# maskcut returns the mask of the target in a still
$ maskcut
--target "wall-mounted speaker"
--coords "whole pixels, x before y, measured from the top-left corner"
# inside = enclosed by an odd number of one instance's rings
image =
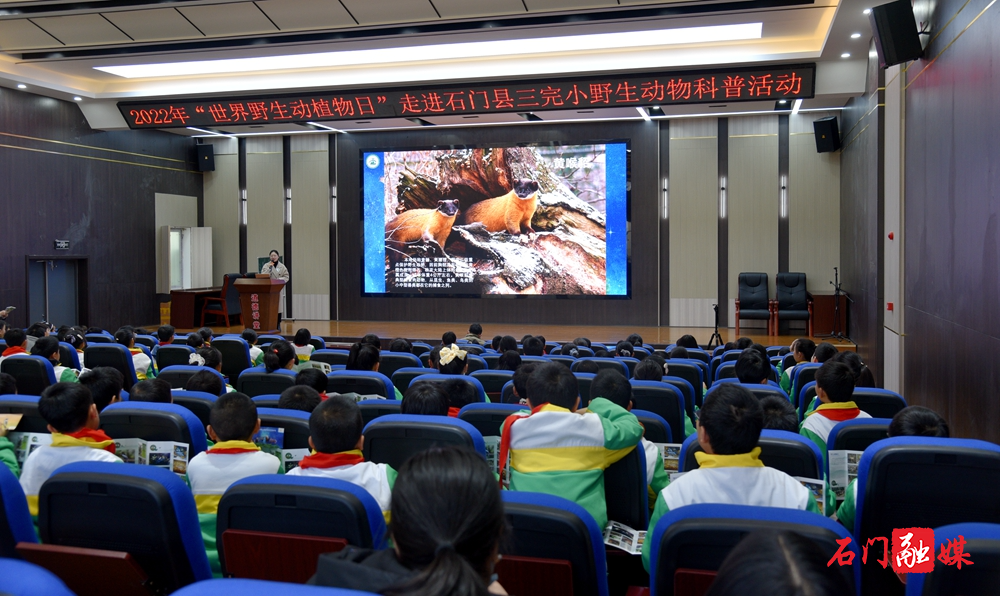
[[[196,145],[197,155],[197,164],[199,172],[214,171],[215,169],[214,156],[214,146],[210,144],[201,144]]]
[[[837,118],[834,116],[818,119],[813,122],[815,139],[818,153],[837,151],[841,147],[839,130]]]
[[[880,64],[883,68],[919,58],[924,54],[921,44],[913,11],[910,0],[898,0],[872,8],[869,17]]]

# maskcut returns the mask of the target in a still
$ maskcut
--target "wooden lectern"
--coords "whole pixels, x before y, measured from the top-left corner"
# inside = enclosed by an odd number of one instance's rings
[[[260,333],[279,332],[278,317],[280,298],[285,282],[266,277],[262,279],[256,278],[244,278],[236,280],[234,284],[239,294],[245,327]]]

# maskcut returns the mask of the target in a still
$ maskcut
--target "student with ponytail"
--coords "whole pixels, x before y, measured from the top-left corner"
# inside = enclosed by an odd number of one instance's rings
[[[456,375],[463,375],[467,373],[468,369],[467,352],[454,344],[441,347],[439,359],[438,369],[441,374]]]
[[[380,361],[380,350],[364,340],[360,342],[356,343],[351,346],[345,368],[350,371],[367,371],[378,372]],[[393,387],[394,391],[394,399],[398,400],[402,400],[403,396],[397,388]]]
[[[157,372],[154,364],[151,358],[140,348],[135,347],[135,334],[129,329],[123,326],[114,335],[115,341],[119,344],[127,348],[131,355],[137,379],[140,381],[148,379],[155,378]]]
[[[276,340],[263,348],[263,353],[262,362],[266,372],[271,373],[281,369],[293,370],[297,360],[297,356],[293,347],[286,340]]]
[[[380,550],[363,549],[351,546],[337,553],[321,555],[311,584],[375,592],[388,596],[482,596],[507,593],[495,580],[494,568],[499,558],[499,543],[506,530],[503,506],[495,477],[482,457],[467,449],[450,447],[430,449],[415,455],[400,468],[392,493],[390,533],[395,548]]]

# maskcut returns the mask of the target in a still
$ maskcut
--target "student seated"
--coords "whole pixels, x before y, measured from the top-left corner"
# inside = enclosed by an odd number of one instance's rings
[[[457,337],[455,333],[451,331],[443,333],[441,344],[445,346],[453,344],[457,342]]]
[[[215,445],[190,460],[187,470],[187,477],[197,508],[207,554],[214,574],[221,574],[221,569],[216,544],[216,515],[222,495],[237,480],[254,475],[279,473],[282,467],[279,458],[262,451],[251,439],[261,429],[256,406],[248,396],[238,392],[221,395],[212,406],[207,433]]]
[[[317,391],[310,387],[303,385],[293,385],[282,392],[279,398],[278,408],[303,411],[309,413],[313,412],[318,405],[323,401]]]
[[[909,406],[898,412],[893,418],[888,428],[888,437],[914,436],[946,438],[950,437],[950,430],[946,421],[933,410],[919,406]],[[850,531],[854,531],[857,497],[857,480],[853,479],[845,490],[845,499],[837,510],[835,518]]]
[[[254,330],[247,328],[241,334],[241,338],[245,340],[248,345],[250,358],[252,366],[258,366],[262,364],[263,349],[256,345],[258,339],[258,335]]]
[[[574,338],[573,343],[579,346],[583,346],[588,348],[592,348],[592,344],[590,339],[583,337],[579,337],[575,339]]]
[[[185,345],[193,348],[196,350],[204,346],[205,344],[204,340],[200,334],[196,332],[188,334],[185,340]]]
[[[763,415],[759,400],[747,389],[737,384],[724,383],[706,396],[700,412],[697,439],[703,451],[695,454],[700,467],[674,479],[657,497],[649,528],[651,533],[660,518],[669,511],[691,504],[713,503],[779,507],[820,512],[810,491],[789,475],[776,469],[765,467],[759,457],[761,450],[757,445],[762,427]],[[643,566],[649,571],[651,546],[648,540],[642,547]]]
[[[609,358],[613,357],[613,353],[612,353],[607,350],[598,348],[598,349],[594,350],[594,357],[605,358]]]
[[[217,375],[207,370],[203,370],[196,373],[189,378],[184,386],[184,391],[195,391],[202,392],[217,396],[221,395],[227,392],[229,387],[223,383],[222,379]]]
[[[155,366],[151,358],[144,353],[140,348],[135,347],[135,337],[132,331],[123,327],[115,333],[115,341],[119,344],[127,348],[131,355],[137,380],[142,380],[154,378],[156,374]]]
[[[536,362],[527,362],[520,365],[512,377],[512,384],[513,396],[506,403],[513,403],[527,406],[528,402],[526,397],[527,393],[526,387],[528,379],[533,372],[540,364]]]
[[[675,345],[678,347],[681,347],[689,349],[701,349],[695,338],[691,335],[684,335],[677,340]]]
[[[763,411],[763,428],[771,430],[781,430],[794,433],[797,433],[799,428],[797,411],[793,405],[786,399],[777,395],[768,395],[760,400]]]
[[[503,353],[502,353],[498,360],[498,370],[504,370],[515,371],[521,365],[522,361],[520,354],[514,350],[509,350]]]
[[[35,517],[38,513],[38,496],[41,486],[57,468],[70,463],[81,461],[122,462],[114,453],[114,441],[101,430],[99,412],[93,402],[90,390],[85,386],[78,383],[57,383],[44,389],[37,406],[39,413],[46,422],[52,435],[52,445],[42,446],[32,451],[25,461],[20,477],[20,484],[26,496],[30,512]]]
[[[57,382],[61,382],[78,383],[78,372],[74,369],[60,365],[59,340],[53,336],[46,336],[37,339],[31,349],[30,354],[34,356],[41,356],[50,362],[54,370],[55,377]]]
[[[441,374],[456,375],[464,375],[468,372],[467,351],[460,349],[456,344],[450,344],[442,347],[439,353],[438,370]]]
[[[514,337],[509,335],[506,335],[501,338],[497,351],[502,353],[511,350],[518,351],[517,341]]]
[[[663,367],[655,360],[651,358],[645,358],[636,366],[632,377],[637,380],[662,381],[663,376]]]
[[[491,340],[490,347],[495,351],[499,351],[499,346],[503,336],[499,335],[495,335]]]
[[[346,370],[370,371],[378,372],[380,363],[380,350],[370,344],[364,343],[356,343],[351,346],[346,365]],[[394,396],[395,400],[402,400],[403,396],[398,389],[393,386]]]
[[[396,471],[386,464],[378,464],[365,461],[362,453],[364,438],[362,431],[364,426],[360,409],[354,400],[340,395],[333,395],[314,409],[309,418],[310,435],[309,444],[314,453],[300,460],[298,467],[289,471],[288,475],[315,476],[339,479],[363,487],[377,501],[388,523],[391,500],[392,488],[396,478]]]
[[[381,350],[381,340],[378,335],[374,334],[366,334],[360,341],[359,343],[369,345],[377,349]]]
[[[87,343],[84,331],[78,328],[70,328],[59,334],[59,341],[70,344],[77,353],[81,366],[84,364],[84,355]],[[82,368],[81,373],[87,369]]]
[[[753,384],[767,384],[770,369],[770,365],[767,359],[762,357],[756,350],[749,348],[744,350],[739,356],[736,363],[735,368],[736,375],[740,383]]]
[[[295,351],[291,344],[283,340],[276,340],[265,347],[262,359],[262,363],[267,373],[272,373],[280,369],[293,370],[297,362],[297,356]]]
[[[829,342],[822,342],[817,345],[810,362],[819,363],[825,363],[839,353],[837,348]]]
[[[633,357],[634,353],[634,345],[627,341],[620,341],[616,344],[614,356],[617,357]]]
[[[542,356],[544,353],[544,343],[538,337],[529,337],[522,343],[524,356]]]
[[[630,343],[634,347],[642,347],[643,343],[643,339],[638,333],[632,333],[624,340]]]
[[[315,346],[310,343],[311,333],[308,329],[300,328],[295,334],[293,340],[295,351],[299,362],[304,362],[308,361],[315,350]]]
[[[389,352],[400,353],[412,353],[412,343],[408,340],[404,338],[395,338],[390,343],[389,348]]]
[[[628,411],[632,411],[632,388],[628,380],[621,373],[607,368],[596,375],[590,387],[590,400],[602,397],[623,408]],[[650,493],[650,503],[654,502],[657,495],[669,482],[669,478],[665,470],[660,449],[654,444],[644,438],[639,442],[645,452],[646,470],[646,476]]]
[[[133,385],[129,394],[129,402],[173,403],[171,388],[170,384],[162,379],[148,379],[140,382]]]
[[[510,453],[510,489],[546,493],[573,500],[592,514],[602,529],[608,522],[604,488],[604,470],[636,447],[642,436],[643,430],[636,417],[621,407],[604,398],[591,401],[586,412],[576,412],[580,401],[577,381],[571,372],[562,364],[546,363],[537,367],[528,379],[526,389],[531,415],[514,414],[503,425],[500,453],[500,461],[505,463]]]
[[[25,333],[22,329],[14,327],[8,327],[4,335],[4,340],[7,346],[0,356],[0,362],[9,357],[27,354],[27,337]]]
[[[690,358],[690,354],[686,348],[682,346],[677,346],[670,351],[668,355],[670,359],[686,359]]]
[[[501,540],[506,529],[503,506],[495,477],[482,457],[467,449],[451,447],[431,449],[416,454],[402,466],[393,488],[390,532],[393,548],[374,550],[349,546],[338,552],[319,556],[316,574],[309,580],[309,584],[395,595],[465,595],[507,594],[493,578]]]
[[[16,379],[11,375],[7,373],[0,373],[0,395],[13,395],[17,393],[16,386]]]
[[[213,369],[222,375],[222,353],[216,348],[206,345],[189,356],[189,365],[202,366]],[[233,392],[236,390],[226,382],[225,386],[226,392]]]
[[[441,383],[442,388],[448,399],[448,409],[445,415],[457,418],[460,410],[466,405],[479,402],[479,394],[475,387],[471,384],[460,378],[454,378]]]
[[[806,415],[800,426],[800,434],[816,443],[825,458],[827,440],[832,429],[840,422],[857,418],[870,418],[871,416],[860,410],[852,399],[854,388],[854,380],[853,373],[847,365],[836,362],[826,362],[818,369],[815,376],[817,397],[820,404],[814,411]]]
[[[16,458],[16,454],[14,446],[7,437],[8,428],[5,424],[0,426],[0,462],[7,466],[16,477],[20,475],[20,468]],[[12,375],[5,373],[0,373],[0,395],[11,395],[16,394],[16,380]]]
[[[857,353],[858,352],[846,350],[835,355],[830,360],[847,364],[851,369],[855,379],[855,387],[876,387],[874,376]]]
[[[170,325],[163,325],[158,328],[156,333],[158,342],[156,346],[154,346],[150,352],[151,356],[155,361],[159,348],[165,345],[171,345],[174,339],[176,331],[174,327]]]
[[[562,355],[568,355],[577,358],[581,356],[580,350],[576,349],[580,346],[574,343],[567,343],[562,346],[559,353]]]
[[[51,331],[53,328],[49,323],[41,321],[43,322],[37,322],[28,327],[26,331],[26,338],[27,344],[26,349],[30,351],[36,341],[41,338],[49,336]]]
[[[418,381],[410,385],[407,389],[400,407],[400,412],[404,414],[448,416],[449,404],[448,396],[439,383],[427,381]]]
[[[779,385],[787,394],[791,395],[792,384],[792,375],[795,367],[804,362],[810,362],[815,351],[816,346],[814,342],[807,338],[800,338],[793,341],[790,347],[790,353],[793,358],[795,365],[783,369],[780,374]]]
[[[734,344],[734,349],[740,350],[744,350],[752,346],[753,342],[751,338],[745,337],[740,337]]]
[[[111,367],[98,367],[81,374],[78,381],[89,388],[94,402],[99,412],[112,403],[118,403],[121,399],[121,394],[124,384],[124,378],[121,372]]]
[[[485,346],[486,342],[482,339],[483,329],[479,323],[474,323],[469,327],[469,331],[464,339],[470,343],[474,343],[478,345]]]
[[[214,338],[214,334],[211,328],[207,327],[200,327],[196,333],[202,337],[204,345],[209,346],[211,342]]]
[[[328,377],[321,370],[313,368],[308,368],[298,372],[295,379],[295,385],[301,385],[310,387],[318,393],[321,401],[327,399],[326,391],[328,386]]]

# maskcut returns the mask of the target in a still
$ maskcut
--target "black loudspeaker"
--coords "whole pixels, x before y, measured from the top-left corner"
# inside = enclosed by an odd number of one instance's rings
[[[821,153],[837,151],[841,147],[838,123],[836,116],[832,116],[816,120],[813,123],[817,152]]]
[[[214,154],[214,146],[210,144],[201,144],[196,145],[198,170],[201,172],[211,171],[215,171]]]
[[[910,0],[897,0],[888,4],[872,7],[869,17],[880,64],[883,68],[916,59],[922,56],[923,52]]]

